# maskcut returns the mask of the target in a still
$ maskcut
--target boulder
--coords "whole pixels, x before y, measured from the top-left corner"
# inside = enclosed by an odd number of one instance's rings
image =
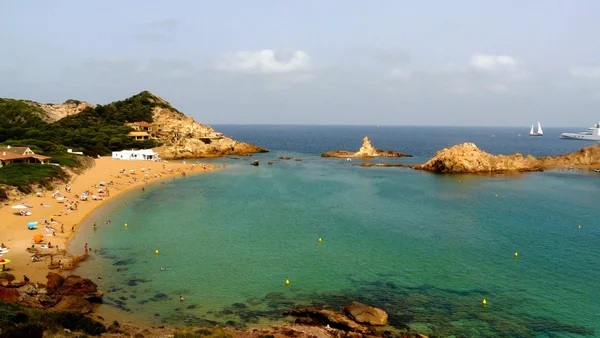
[[[63,284],[65,280],[62,276],[56,273],[50,272],[46,275],[47,281],[47,293],[52,294],[58,290]]]
[[[92,313],[93,307],[91,303],[79,296],[75,296],[69,295],[71,296],[63,296],[61,300],[53,308],[53,310],[60,311],[73,311],[85,314]]]
[[[365,333],[369,331],[367,327],[358,323],[357,323],[341,313],[331,310],[312,308],[298,308],[285,313],[284,314],[302,318],[309,318],[312,320],[304,319],[300,319],[298,323],[311,323],[321,325],[329,325],[330,327],[346,331],[351,331]]]
[[[0,273],[0,281],[7,280],[5,281],[11,282],[15,280],[15,279],[14,275],[5,272],[1,272],[3,273]]]
[[[62,284],[54,293],[58,295],[71,296],[77,296],[91,302],[102,302],[103,293],[97,289],[97,285],[89,279],[74,275],[71,275],[66,277],[66,278]]]
[[[343,307],[342,310],[345,314],[356,322],[365,324],[382,326],[387,325],[388,316],[386,312],[380,309],[370,306],[355,301]]]
[[[9,303],[17,303],[20,299],[21,297],[19,292],[18,289],[14,288],[9,288],[2,286],[0,286],[0,300],[2,300]]]

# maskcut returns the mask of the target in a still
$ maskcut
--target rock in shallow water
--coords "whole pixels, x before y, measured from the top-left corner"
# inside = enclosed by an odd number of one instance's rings
[[[378,325],[380,326],[387,325],[388,316],[386,312],[380,309],[370,306],[355,301],[347,305],[342,308],[343,312],[349,317],[359,323],[363,323],[373,325]]]

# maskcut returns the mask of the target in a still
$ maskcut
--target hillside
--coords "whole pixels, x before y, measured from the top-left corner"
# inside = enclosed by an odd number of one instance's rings
[[[14,145],[35,145],[37,152],[44,153],[60,151],[70,148],[76,151],[82,151],[87,155],[109,155],[111,151],[134,148],[156,148],[164,159],[175,158],[216,157],[226,154],[247,155],[251,153],[266,151],[256,146],[238,142],[217,133],[211,128],[193,120],[174,108],[165,100],[147,91],[145,91],[124,100],[96,106],[76,100],[68,100],[62,104],[44,104],[31,101],[10,99],[0,99],[0,143]],[[148,140],[136,140],[128,135],[133,129],[125,123],[144,121],[153,124],[161,133],[152,132]]]

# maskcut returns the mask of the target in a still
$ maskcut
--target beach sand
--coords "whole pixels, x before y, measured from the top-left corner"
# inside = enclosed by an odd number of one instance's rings
[[[154,162],[138,160],[114,160],[108,156],[94,159],[95,165],[80,175],[73,176],[69,183],[57,187],[52,191],[43,192],[41,197],[35,193],[0,207],[0,240],[8,249],[0,258],[10,260],[6,267],[18,280],[22,280],[25,274],[33,282],[46,283],[46,276],[49,271],[60,273],[71,269],[76,261],[86,257],[69,255],[65,250],[68,242],[73,236],[79,225],[91,212],[108,200],[134,188],[142,188],[149,182],[213,170],[219,166],[209,164],[173,162]],[[30,216],[19,215],[19,209],[10,208],[18,203],[32,207],[23,211],[31,212]],[[92,194],[100,197],[99,188],[105,191],[104,200],[92,200]],[[44,235],[43,243],[33,243],[36,234]],[[78,196],[85,191],[89,191],[88,200],[83,202]],[[28,222],[38,222],[37,229],[29,230],[27,226]],[[76,210],[67,211],[68,206],[78,200]],[[65,199],[61,201],[57,200],[57,196],[51,196],[58,190]],[[33,262],[31,257],[37,253],[41,260]],[[54,234],[46,229],[46,225],[54,227]],[[53,217],[57,223],[45,225],[45,221],[50,222]],[[48,242],[52,243],[52,248],[43,248]],[[68,184],[71,188],[70,192],[65,191]],[[135,174],[130,173],[135,169]],[[125,174],[121,173],[124,168]],[[104,186],[99,185],[104,182]]]

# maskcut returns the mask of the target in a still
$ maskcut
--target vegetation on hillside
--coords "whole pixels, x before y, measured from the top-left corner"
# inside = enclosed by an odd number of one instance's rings
[[[26,193],[31,193],[34,186],[40,185],[48,190],[53,189],[53,184],[57,181],[64,182],[68,182],[69,176],[67,172],[58,166],[50,165],[43,165],[27,163],[16,163],[14,164],[8,165],[0,169],[0,184],[14,186],[20,191]]]
[[[71,148],[76,151],[81,151],[90,156],[103,155],[109,155],[111,151],[129,148],[148,148],[158,146],[157,142],[153,140],[137,141],[126,135],[133,130],[123,124],[127,122],[142,121],[152,122],[152,111],[155,106],[176,110],[167,103],[149,92],[145,91],[125,100],[88,108],[78,114],[66,117],[54,123],[47,123],[42,118],[45,113],[37,104],[22,100],[0,99],[0,142],[14,146],[27,142],[40,144],[41,153],[63,151],[67,148]],[[80,102],[75,100],[67,100],[67,102],[75,103]]]
[[[108,331],[103,324],[81,314],[74,312],[64,312],[66,311],[52,312],[10,304],[0,300],[0,338],[17,337],[39,337],[46,336],[53,333],[57,334],[64,333],[64,329],[82,332],[89,335],[97,336]]]

